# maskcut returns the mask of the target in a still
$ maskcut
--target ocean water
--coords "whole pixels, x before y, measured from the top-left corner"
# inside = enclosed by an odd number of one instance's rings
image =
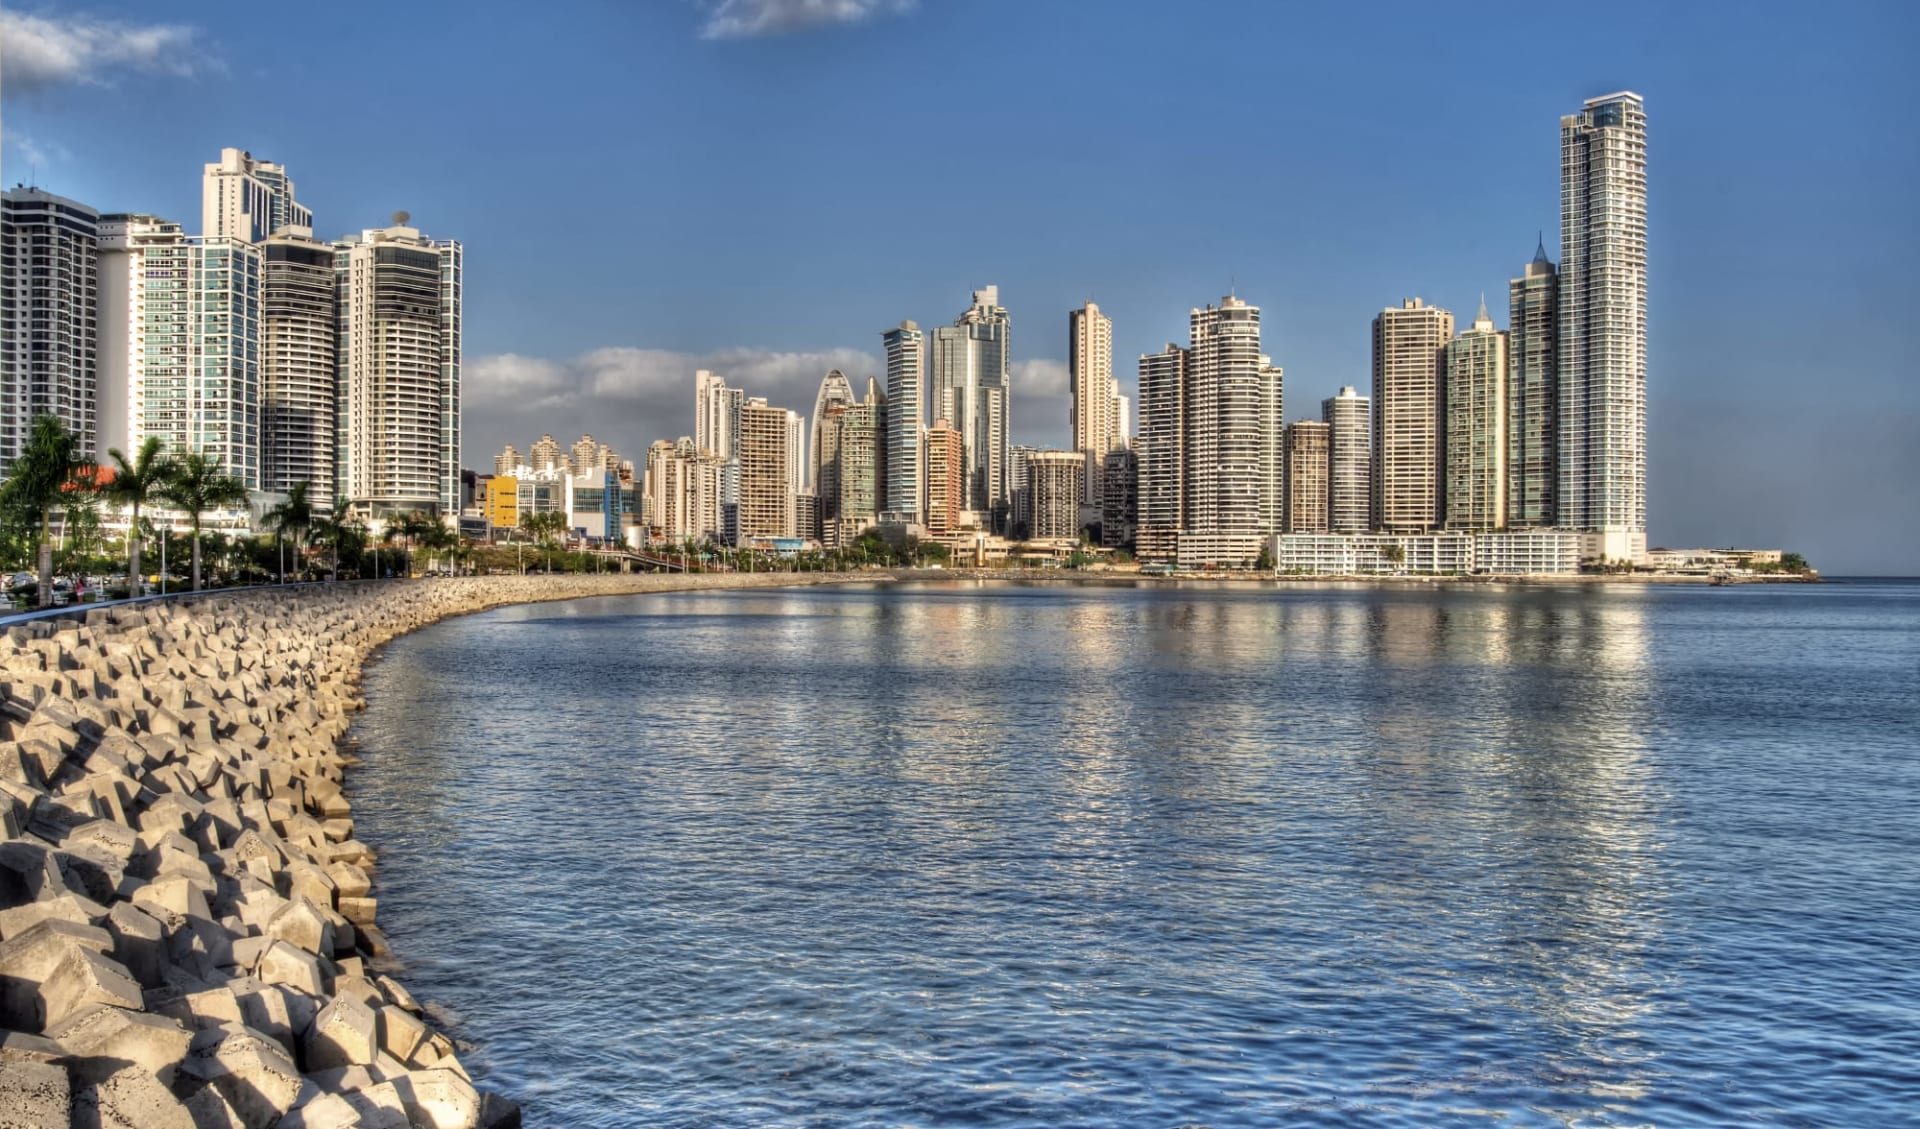
[[[477,1079],[524,1102],[528,1126],[1895,1126],[1920,1124],[1920,585],[1885,583],[1721,588],[1017,585],[945,583],[651,595],[494,610],[399,639],[368,672],[362,766],[348,779],[360,834],[382,853],[374,893],[408,985],[450,1024]]]

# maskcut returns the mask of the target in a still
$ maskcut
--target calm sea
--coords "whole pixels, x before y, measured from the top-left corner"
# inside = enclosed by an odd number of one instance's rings
[[[1686,588],[1154,587],[946,583],[670,594],[505,609],[448,622],[395,643],[368,673],[363,766],[349,780],[361,836],[380,849],[379,911],[414,992],[442,1007],[479,1081],[523,1100],[529,1126],[1893,1126],[1920,1124],[1920,585],[1892,583]]]

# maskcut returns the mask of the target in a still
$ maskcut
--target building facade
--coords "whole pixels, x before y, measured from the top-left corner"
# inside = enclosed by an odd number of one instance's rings
[[[1283,492],[1282,427],[1282,372],[1261,353],[1259,309],[1229,294],[1220,304],[1190,311],[1191,337],[1185,395],[1185,433],[1181,458],[1186,499],[1181,533],[1203,536],[1230,558],[1255,557],[1264,538],[1279,530]]]
[[[1010,322],[1007,310],[999,304],[997,286],[989,286],[972,293],[972,305],[950,326],[936,327],[930,339],[931,366],[927,414],[948,420],[962,435],[966,461],[965,507],[1002,523],[1010,511],[1009,448],[1010,410]],[[890,380],[889,401],[894,402]]]
[[[55,415],[77,437],[80,450],[91,456],[97,448],[100,315],[99,212],[89,206],[36,188],[19,187],[0,194],[0,477],[7,475],[22,452],[36,416]]]
[[[836,403],[828,405],[818,430],[818,476],[816,489],[821,541],[831,548],[846,545],[875,523],[884,495],[886,401],[871,378],[865,399],[858,403]]]
[[[1322,401],[1322,420],[1329,428],[1328,517],[1330,531],[1340,533],[1366,532],[1371,526],[1373,463],[1371,433],[1371,400],[1351,386],[1344,386],[1337,395]]]
[[[1103,461],[1102,475],[1101,546],[1111,548],[1127,548],[1136,544],[1138,459],[1134,451],[1129,446],[1118,446],[1108,451]]]
[[[839,369],[833,369],[825,374],[817,392],[813,410],[810,451],[807,472],[803,487],[814,490],[818,496],[825,498],[822,475],[823,449],[826,413],[835,405],[849,406],[856,402],[850,381]],[[827,506],[821,506],[821,513],[825,513]]]
[[[1547,257],[1543,241],[1519,278],[1510,280],[1507,406],[1507,525],[1517,528],[1553,526],[1556,521],[1557,346],[1558,272]]]
[[[1187,350],[1171,342],[1159,353],[1139,357],[1140,433],[1137,449],[1138,467],[1136,543],[1138,556],[1145,561],[1168,562],[1176,558],[1179,534],[1186,520],[1185,458],[1187,422],[1186,395],[1190,357]]]
[[[1035,540],[1078,539],[1081,533],[1080,513],[1084,500],[1084,457],[1077,451],[1037,450],[1027,455],[1028,490],[1031,498],[1030,538]]]
[[[1069,424],[1073,448],[1082,452],[1086,467],[1087,505],[1101,506],[1104,497],[1101,486],[1104,458],[1124,436],[1118,430],[1118,403],[1112,367],[1112,322],[1089,300],[1082,308],[1069,312]]]
[[[740,446],[739,457],[740,491],[735,544],[756,537],[790,538],[796,536],[789,419],[788,409],[770,406],[762,397],[746,398],[740,413]]]
[[[204,165],[202,235],[206,239],[228,239],[259,245],[285,227],[313,228],[312,212],[295,200],[295,188],[283,165],[256,160],[246,151],[224,147],[219,160]]]
[[[331,246],[314,238],[310,229],[285,224],[263,242],[262,331],[261,488],[282,494],[303,481],[316,510],[331,511],[336,494],[338,375],[334,253]]]
[[[1455,330],[1452,314],[1415,298],[1404,300],[1401,307],[1385,309],[1372,321],[1374,443],[1373,526],[1387,533],[1418,532],[1436,528],[1444,521],[1444,381],[1445,349]]]
[[[459,474],[462,251],[459,242],[430,239],[406,223],[402,212],[392,227],[367,230],[334,243],[338,333],[339,397],[336,413],[340,433],[336,469],[341,491],[355,511],[377,521],[409,512],[440,516],[458,513]]]
[[[1508,335],[1496,330],[1483,301],[1471,326],[1449,342],[1446,352],[1445,455],[1446,476],[1445,497],[1447,529],[1476,531],[1498,530],[1507,527],[1507,445]]]
[[[1562,253],[1559,271],[1556,522],[1560,526],[1594,533],[1593,556],[1612,560],[1644,558],[1646,547],[1647,205],[1647,122],[1642,97],[1628,91],[1587,100],[1579,113],[1561,118]]]
[[[924,437],[926,496],[922,512],[924,525],[929,535],[939,537],[958,529],[963,525],[962,515],[965,510],[965,463],[963,439],[960,432],[943,419],[939,419],[927,428]]]
[[[921,436],[924,426],[924,336],[917,324],[909,320],[882,334],[887,369],[886,394],[885,494],[882,512],[886,519],[909,523],[919,522],[919,505],[923,494]]]
[[[1323,421],[1298,420],[1286,426],[1284,440],[1286,502],[1284,531],[1290,533],[1324,533],[1330,530],[1329,509],[1330,425]]]

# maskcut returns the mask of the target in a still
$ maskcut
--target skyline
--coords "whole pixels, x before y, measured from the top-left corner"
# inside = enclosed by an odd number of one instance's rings
[[[887,51],[939,39],[958,17],[934,5],[786,36],[702,40],[697,8],[575,12],[555,33],[562,48],[603,32],[656,70],[643,86],[688,81],[673,122],[607,126],[642,102],[613,75],[594,78],[604,96],[548,140],[513,131],[528,175],[481,175],[474,128],[410,142],[420,154],[383,162],[383,139],[339,127],[364,95],[336,89],[339,107],[308,107],[314,76],[290,67],[288,109],[205,97],[253,75],[241,33],[216,3],[187,10],[196,50],[226,63],[184,75],[133,70],[21,89],[17,33],[7,38],[5,179],[23,180],[23,145],[53,146],[35,181],[104,210],[146,210],[192,224],[201,162],[228,144],[289,167],[324,239],[375,225],[402,206],[474,250],[468,281],[465,466],[483,470],[502,443],[588,429],[629,453],[692,430],[685,389],[698,367],[783,407],[806,410],[826,369],[884,377],[878,334],[903,320],[948,324],[973,290],[997,284],[1012,320],[1012,443],[1067,446],[1066,312],[1092,298],[1113,321],[1115,383],[1138,404],[1134,359],[1184,337],[1186,312],[1232,292],[1263,309],[1267,351],[1287,372],[1289,421],[1346,385],[1366,386],[1370,317],[1415,295],[1464,317],[1486,293],[1496,324],[1507,327],[1500,290],[1526,268],[1539,232],[1558,229],[1553,175],[1558,116],[1587,97],[1629,87],[1656,104],[1650,366],[1650,544],[1761,542],[1804,548],[1827,572],[1912,572],[1920,510],[1900,484],[1920,473],[1920,400],[1908,380],[1916,330],[1865,307],[1915,245],[1915,218],[1893,206],[1917,163],[1911,145],[1857,149],[1872,106],[1902,100],[1916,82],[1893,68],[1911,14],[1896,6],[1852,6],[1812,29],[1773,17],[1730,31],[1702,15],[1637,14],[1662,32],[1661,48],[1596,49],[1589,75],[1490,85],[1425,66],[1394,70],[1413,45],[1397,32],[1364,41],[1336,15],[1300,15],[1287,71],[1249,83],[1186,66],[1215,32],[1201,27],[1136,94],[1115,87],[1172,14],[1145,8],[1125,28],[1086,29],[1115,65],[1051,77],[1005,66],[1059,43],[1060,21],[1047,13],[988,7],[1009,34],[976,60],[1005,82],[956,108],[943,100],[963,83],[938,51],[913,83]],[[1229,177],[1164,175],[1150,158],[1203,149],[1247,113],[1261,126],[1240,159],[1260,190],[1232,196]],[[992,184],[937,154],[942,133],[991,105],[1002,153]],[[578,238],[558,222],[525,223],[528,186],[550,193],[561,221],[588,215],[583,199],[630,199],[608,239]],[[183,100],[194,108],[164,140],[137,136],[139,121],[109,112],[135,90],[162,112]],[[670,177],[644,177],[622,145],[570,148],[590,129],[627,146],[667,131]],[[1503,14],[1486,47],[1553,40],[1551,19]],[[1787,129],[1802,160],[1731,178]],[[506,10],[489,55],[475,28],[447,27],[450,42],[494,59],[521,14]],[[1381,53],[1365,81],[1335,73],[1361,42]],[[1091,138],[1070,149],[1046,130],[1085,113]],[[457,84],[447,90],[482,121],[498,96]],[[910,139],[895,170],[873,130],[889,125]],[[1758,115],[1754,98],[1800,80],[1805,86]],[[352,8],[319,15],[315,35],[356,22]],[[849,100],[864,78],[898,98]],[[993,207],[957,213],[949,201],[972,193]],[[742,145],[693,145],[720,126]],[[1409,118],[1471,121],[1469,129],[1410,125]],[[1265,12],[1242,8],[1247,28],[1278,26]],[[619,394],[579,394],[582,378]]]

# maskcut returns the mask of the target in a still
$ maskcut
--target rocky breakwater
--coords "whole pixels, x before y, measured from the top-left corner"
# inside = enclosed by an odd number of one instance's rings
[[[338,746],[361,702],[356,685],[361,664],[381,643],[441,618],[510,603],[654,590],[803,583],[831,576],[521,577],[309,586],[112,607],[6,627],[0,639],[0,1112],[0,1127],[391,1129],[517,1126],[518,1108],[474,1087],[451,1042],[400,984],[380,970],[386,946],[375,922],[371,849],[357,840],[341,781],[352,758]]]

